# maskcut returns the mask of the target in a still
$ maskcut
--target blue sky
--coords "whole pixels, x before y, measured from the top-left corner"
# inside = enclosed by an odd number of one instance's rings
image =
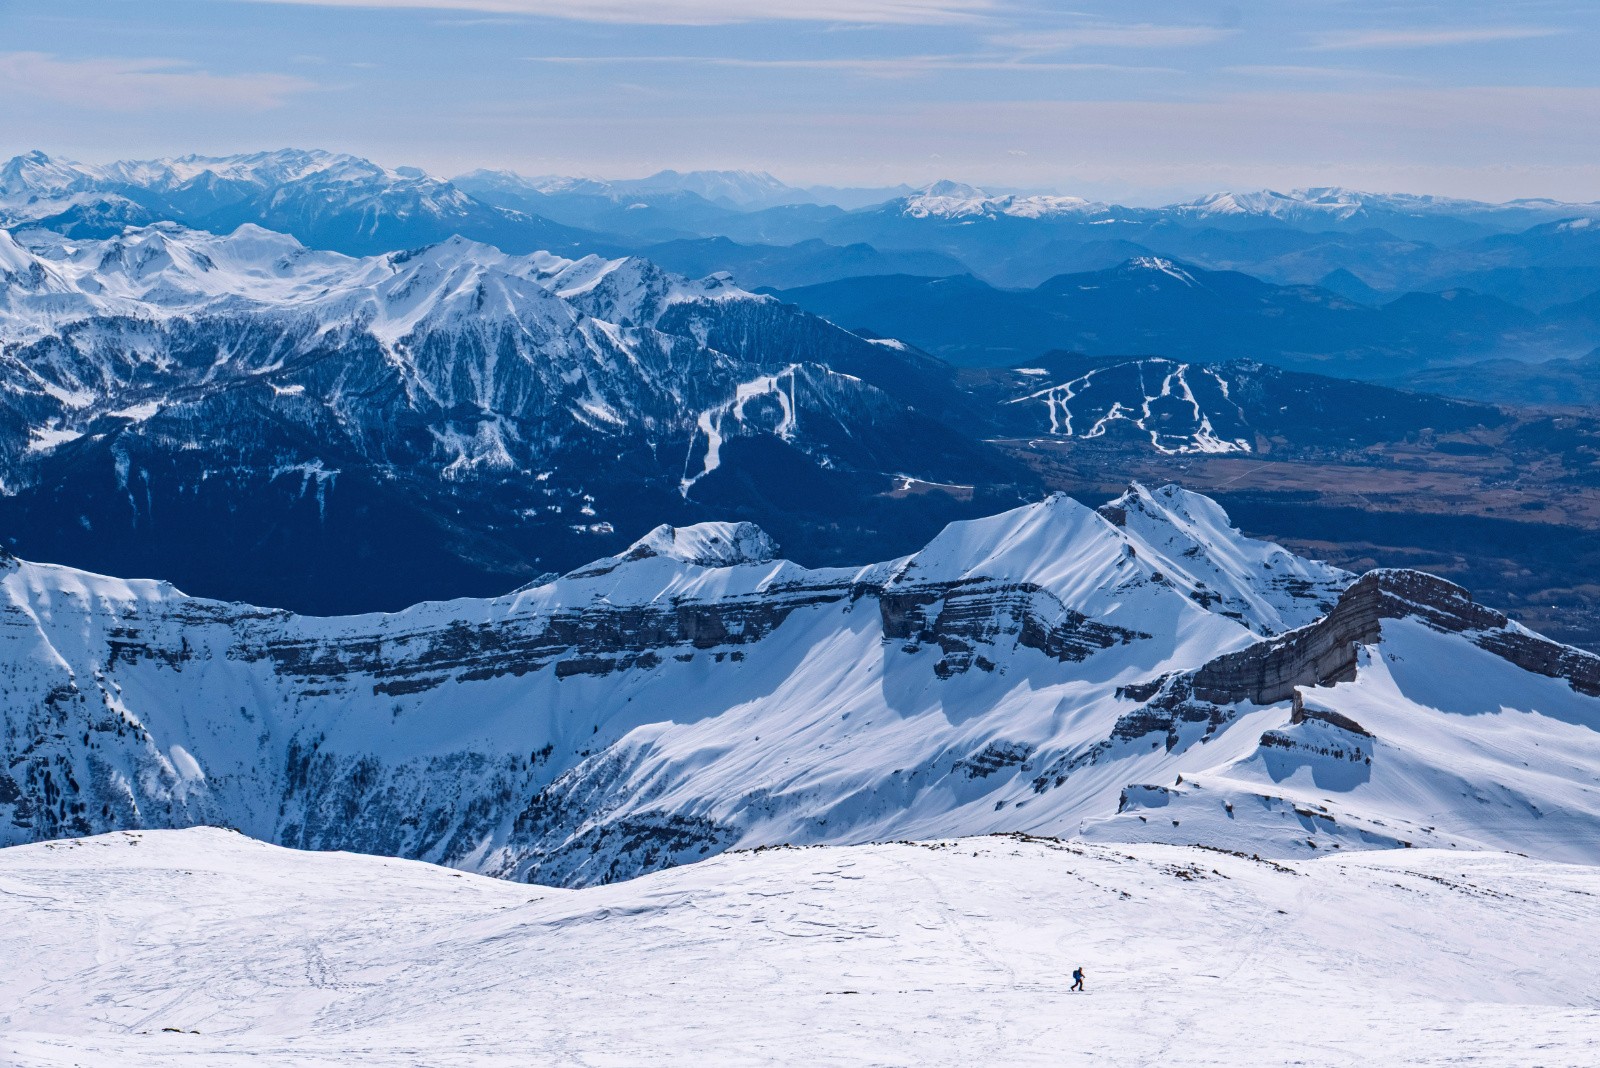
[[[1567,0],[1421,2],[1341,0],[1044,3],[1034,0],[233,0],[0,0],[0,154],[35,148],[85,160],[297,146],[336,148],[448,175],[478,166],[629,177],[665,167],[763,168],[795,183],[888,184],[946,178],[1144,202],[1220,189],[1329,184],[1502,199],[1524,195],[1600,200],[1600,4]]]

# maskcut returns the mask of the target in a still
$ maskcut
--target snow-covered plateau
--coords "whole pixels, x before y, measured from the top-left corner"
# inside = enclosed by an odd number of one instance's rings
[[[224,830],[127,832],[0,850],[0,1061],[31,1066],[179,1066],[816,1065],[1459,1065],[1578,1068],[1600,1060],[1600,960],[1592,951],[1600,871],[1506,854],[1439,849],[1358,853],[1276,862],[1189,847],[1108,846],[1013,836],[735,853],[626,882],[577,890],[529,887],[404,860],[284,850]],[[1086,969],[1086,992],[1068,991],[1077,966]]]

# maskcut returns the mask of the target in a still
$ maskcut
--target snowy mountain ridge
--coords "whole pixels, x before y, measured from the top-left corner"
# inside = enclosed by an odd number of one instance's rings
[[[1001,506],[1022,496],[1004,488],[1025,478],[993,449],[922,413],[892,391],[911,355],[893,354],[773,297],[746,293],[721,274],[693,281],[634,257],[515,255],[460,236],[406,251],[357,257],[306,247],[293,237],[246,223],[222,235],[162,222],[91,240],[34,230],[0,234],[0,507],[19,550],[103,570],[168,574],[203,592],[327,612],[390,608],[450,592],[490,593],[620,548],[655,524],[717,517],[697,502],[731,492],[759,502],[738,517],[764,519],[804,551],[807,531],[894,525],[896,505],[883,497],[899,476],[1001,486]],[[238,565],[217,559],[219,545],[266,529],[278,542],[250,562],[252,586],[235,585]],[[308,576],[294,595],[276,594],[284,572]],[[380,539],[372,515],[386,515],[401,537]],[[780,469],[791,492],[762,499]],[[464,583],[440,567],[492,575]],[[305,544],[320,547],[306,571]]]
[[[216,230],[250,220],[281,230],[303,225],[320,235],[318,224],[340,214],[375,231],[424,217],[473,231],[519,219],[520,212],[480,203],[455,184],[412,167],[386,167],[353,155],[320,150],[282,149],[225,156],[187,156],[88,165],[32,151],[0,163],[0,223],[13,228],[34,223],[51,227],[86,228],[103,237],[124,226],[178,219]],[[579,195],[617,201],[689,195],[724,208],[742,211],[828,202],[839,192],[858,210],[889,210],[910,218],[961,221],[1006,217],[1046,221],[1272,220],[1297,225],[1343,224],[1396,217],[1482,219],[1503,215],[1519,228],[1539,220],[1600,217],[1600,204],[1529,198],[1493,203],[1437,195],[1369,192],[1337,187],[1221,191],[1160,207],[1131,207],[1047,192],[994,194],[973,185],[943,179],[901,196],[885,188],[874,205],[870,190],[802,189],[758,170],[664,170],[638,180],[558,175],[524,176],[511,171],[479,169],[458,176],[472,190],[552,196]],[[339,248],[353,240],[348,234],[333,239]]]
[[[784,183],[767,172],[750,170],[699,170],[684,172],[668,169],[638,179],[611,179],[589,176],[555,175],[524,175],[508,170],[477,169],[458,176],[455,181],[479,189],[557,195],[571,194],[609,198],[620,202],[634,197],[689,193],[712,203],[739,210],[751,210],[780,205],[812,203],[813,199],[807,191]]]
[[[459,237],[416,251],[358,258],[307,248],[291,236],[246,223],[224,236],[166,223],[131,229],[119,237],[77,243],[40,234],[31,249],[0,230],[0,270],[8,282],[0,315],[0,342],[22,340],[97,316],[149,319],[219,313],[314,317],[325,330],[344,323],[358,323],[375,335],[393,342],[451,315],[452,301],[470,293],[475,318],[493,314],[528,315],[525,306],[540,302],[540,290],[574,302],[604,288],[611,298],[595,311],[648,326],[673,302],[717,298],[770,301],[735,289],[717,278],[694,283],[667,275],[643,261],[586,256],[576,260],[545,253],[517,256]]]
[[[1313,226],[1373,220],[1372,226],[1394,216],[1472,219],[1503,214],[1529,218],[1600,217],[1600,204],[1528,199],[1494,203],[1431,195],[1376,193],[1333,187],[1313,187],[1283,192],[1271,189],[1215,192],[1192,200],[1159,206],[1137,207],[1096,201],[1076,196],[1053,194],[992,194],[976,186],[944,180],[890,203],[889,207],[910,218],[968,221],[1009,217],[1044,221],[1065,220],[1093,223],[1125,222],[1270,220],[1294,225]]]
[[[122,160],[103,165],[86,164],[48,156],[36,150],[12,158],[0,167],[0,196],[15,197],[116,190],[130,185],[166,192],[203,178],[246,183],[262,189],[319,174],[334,181],[356,181],[380,175],[395,179],[419,176],[415,169],[392,170],[349,154],[314,150],[287,149],[226,156],[189,155],[148,160]]]
[[[1345,221],[1372,213],[1388,213],[1418,216],[1459,216],[1468,218],[1480,214],[1520,209],[1588,216],[1600,215],[1600,203],[1561,202],[1545,199],[1524,199],[1495,203],[1433,195],[1365,192],[1333,186],[1295,189],[1285,192],[1268,189],[1253,191],[1223,191],[1171,206],[1168,211],[1198,217],[1266,217],[1290,222]]]
[[[409,408],[468,404],[498,418],[478,422],[472,439],[441,441],[447,466],[536,467],[549,441],[524,440],[520,451],[512,422],[563,403],[579,425],[624,428],[641,406],[661,403],[647,394],[664,391],[672,407],[703,389],[707,406],[719,396],[715,378],[670,382],[613,373],[621,360],[636,366],[658,350],[696,349],[701,366],[735,382],[743,373],[739,361],[654,329],[674,304],[725,301],[771,304],[714,279],[692,284],[639,261],[590,257],[574,261],[545,253],[517,258],[461,238],[412,252],[360,258],[306,249],[291,237],[247,225],[224,237],[162,223],[99,242],[50,241],[30,251],[0,233],[0,266],[6,280],[0,311],[0,342],[13,397],[28,398],[31,452],[47,452],[84,436],[107,413],[143,411],[136,424],[173,405],[193,406],[225,388],[252,382],[271,391],[276,405],[303,406],[308,400],[338,411],[359,400],[337,382],[308,383],[294,372],[321,369],[320,353],[333,345],[358,354],[365,342],[380,365],[372,373],[398,375]],[[197,337],[216,337],[224,355],[196,367],[170,353],[188,348]]]
[[[128,228],[173,221],[208,231],[228,232],[246,223],[297,235],[309,245],[360,255],[417,247],[459,235],[529,253],[537,249],[595,247],[596,237],[511,208],[484,204],[449,182],[412,167],[389,168],[349,154],[287,149],[220,157],[192,156],[91,166],[31,153],[0,164],[0,225],[11,230],[52,230],[74,239],[118,237]]]
[[[1600,748],[1600,659],[1524,632],[1443,581],[1405,571],[1353,577],[1237,534],[1214,502],[1178,489],[1134,489],[1099,512],[1059,497],[986,519],[952,524],[917,554],[858,568],[807,569],[774,556],[770,541],[749,525],[660,528],[620,554],[497,599],[428,603],[397,614],[323,619],[189,598],[160,583],[132,583],[41,565],[7,564],[0,629],[0,684],[8,694],[0,826],[13,842],[131,827],[224,823],[281,844],[412,856],[510,878],[571,885],[608,881],[733,848],[785,842],[849,842],[1008,830],[1208,844],[1276,856],[1408,845],[1532,849],[1546,858],[1593,861]],[[1432,678],[1436,664],[1463,663],[1459,683]],[[1462,791],[1480,796],[1476,807],[1446,803]]]
[[[1008,194],[994,195],[974,186],[946,180],[931,184],[919,192],[895,202],[902,214],[914,218],[966,219],[1005,216],[1034,219],[1068,216],[1102,216],[1112,213],[1112,206],[1073,196],[1037,194],[1031,195]]]

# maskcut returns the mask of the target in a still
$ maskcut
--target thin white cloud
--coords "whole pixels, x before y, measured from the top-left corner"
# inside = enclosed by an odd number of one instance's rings
[[[1150,74],[1157,73],[1181,73],[1171,68],[1095,63],[1048,62],[1003,56],[959,55],[924,55],[893,57],[858,57],[775,59],[673,55],[617,56],[527,56],[526,61],[545,64],[581,66],[630,65],[676,65],[739,69],[831,71],[877,77],[906,77],[935,72],[964,71],[1039,73],[1085,72]]]
[[[1315,35],[1307,51],[1328,51],[1426,48],[1533,39],[1554,36],[1562,32],[1556,28],[1527,26],[1490,27],[1442,29],[1407,29],[1336,31]]]
[[[990,37],[988,42],[996,46],[1031,53],[1051,53],[1083,48],[1163,49],[1196,47],[1216,43],[1234,35],[1237,31],[1233,29],[1199,25],[1121,24],[1095,23],[1061,30],[1033,33],[1012,33]]]
[[[1259,65],[1237,65],[1220,68],[1222,74],[1306,81],[1311,80],[1357,80],[1365,82],[1376,80],[1399,81],[1416,81],[1413,76],[1361,68],[1316,66],[1312,65]]]
[[[456,10],[501,15],[551,18],[591,22],[660,25],[709,25],[762,21],[808,21],[832,23],[929,24],[973,21],[997,13],[1003,0],[253,0],[259,2],[380,9]]]
[[[314,83],[293,76],[269,73],[213,74],[184,61],[161,58],[118,58],[66,59],[43,52],[0,52],[0,95],[11,99],[36,98],[74,106],[117,112],[135,112],[161,109],[259,111],[279,107],[292,95],[315,88]]]

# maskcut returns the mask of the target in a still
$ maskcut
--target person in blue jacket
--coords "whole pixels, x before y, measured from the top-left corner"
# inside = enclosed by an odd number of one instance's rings
[[[1085,974],[1083,968],[1079,965],[1072,973],[1074,983],[1070,989],[1073,991],[1082,991],[1086,992],[1084,985]]]

